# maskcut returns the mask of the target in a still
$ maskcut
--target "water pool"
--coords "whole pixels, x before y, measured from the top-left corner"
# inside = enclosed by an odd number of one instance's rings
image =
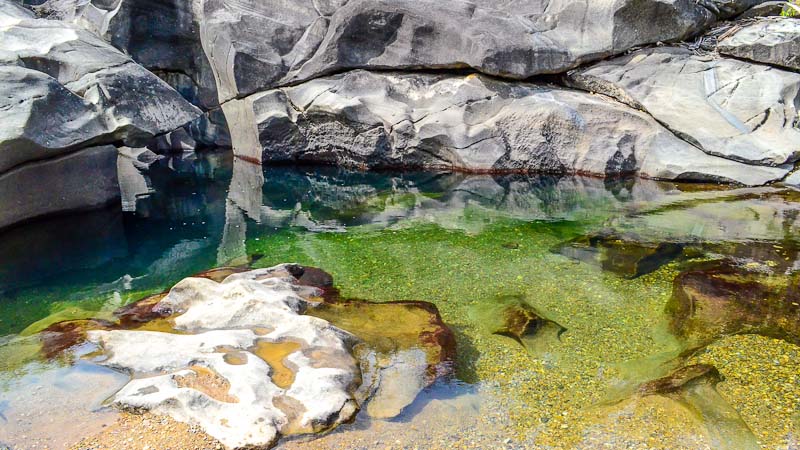
[[[390,421],[360,419],[318,439],[289,439],[279,445],[284,448],[789,448],[800,445],[800,361],[798,355],[800,312],[793,291],[782,287],[800,266],[799,236],[800,196],[779,187],[751,189],[576,177],[351,172],[329,168],[262,168],[218,152],[161,160],[147,178],[149,192],[139,196],[129,212],[104,211],[61,217],[20,226],[0,236],[0,442],[15,448],[67,448],[113,424],[118,414],[102,405],[127,377],[78,359],[43,360],[38,351],[36,332],[67,319],[108,318],[118,307],[168,288],[185,277],[220,265],[268,266],[293,261],[329,271],[344,296],[375,301],[420,300],[434,303],[457,338],[456,375],[430,388],[399,417]],[[767,324],[755,321],[736,305],[712,311],[712,321],[680,317],[675,303],[684,275],[691,272],[693,289],[710,275],[703,268],[722,259],[750,272],[728,274],[743,288],[777,299],[762,315],[776,318]],[[559,327],[513,339],[495,332],[494,323],[507,305],[525,305]],[[685,366],[710,365],[716,371],[670,389],[641,388]],[[142,448],[139,438],[129,448]]]

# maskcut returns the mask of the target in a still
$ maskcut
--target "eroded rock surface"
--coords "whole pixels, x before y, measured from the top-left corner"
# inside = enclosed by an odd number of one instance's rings
[[[330,72],[356,68],[433,69],[471,68],[485,73],[519,79],[538,74],[563,72],[580,64],[625,51],[633,46],[681,39],[696,35],[718,19],[730,17],[759,2],[755,0],[641,1],[598,2],[582,0],[551,2],[541,0],[464,2],[458,1],[381,0],[223,1],[215,0],[178,3],[141,0],[93,1],[88,4],[50,0],[37,7],[42,13],[84,22],[96,30],[108,34],[115,43],[151,59],[153,49],[167,42],[179,43],[165,54],[184,48],[184,44],[195,41],[195,48],[203,49],[217,79],[219,98],[222,102],[281,85],[308,80]],[[201,89],[212,90],[204,68],[196,64],[198,52],[189,48],[178,55],[181,62],[171,62],[172,71],[178,66],[196,70],[191,76]],[[152,42],[142,43],[136,32],[153,35]]]
[[[100,345],[108,356],[103,365],[156,376],[134,379],[113,397],[113,402],[122,407],[148,410],[169,415],[178,420],[201,425],[205,431],[230,447],[272,445],[280,434],[319,432],[351,419],[358,408],[352,393],[360,383],[358,364],[350,353],[356,338],[323,320],[300,314],[309,306],[303,297],[314,291],[296,285],[295,280],[284,267],[231,275],[221,283],[203,278],[188,278],[178,284],[162,299],[152,307],[153,312],[169,316],[173,332],[133,330],[89,331],[87,339]]]
[[[219,268],[185,279],[164,293],[151,296],[116,311],[117,322],[90,320],[55,323],[40,333],[43,354],[51,358],[86,341],[99,345],[97,363],[133,374],[133,379],[110,400],[120,408],[168,415],[179,421],[199,425],[205,432],[234,449],[273,445],[281,435],[319,433],[350,420],[363,405],[373,418],[389,419],[401,413],[425,387],[452,371],[456,341],[433,305],[417,302],[379,304],[339,299],[330,276],[321,270],[293,265],[283,265],[265,269]]]
[[[734,59],[695,55],[687,49],[666,47],[641,50],[626,56],[602,62],[588,68],[575,71],[568,76],[572,84],[583,89],[608,95],[636,108],[645,110],[677,135],[708,154],[745,163],[757,170],[760,165],[779,166],[796,161],[800,153],[800,129],[797,125],[798,115],[797,105],[800,98],[800,74],[749,63]]]
[[[0,199],[5,207],[0,215],[0,228],[47,214],[99,207],[117,200],[120,194],[117,184],[115,148],[104,145],[120,142],[139,143],[182,126],[196,117],[200,113],[165,83],[120,52],[85,30],[63,22],[37,19],[28,11],[7,0],[0,2]],[[47,187],[42,187],[41,180],[46,180]]]
[[[704,181],[731,181],[751,185],[779,179],[789,172],[785,169],[753,166],[710,155],[676,137],[647,115],[606,98],[549,86],[504,82],[482,76],[465,76],[377,73],[354,71],[342,75],[310,81],[298,86],[271,91],[225,104],[225,111],[237,126],[231,129],[237,154],[248,159],[269,162],[306,162],[372,168],[458,169],[483,172],[530,172],[581,173],[605,176],[637,173],[650,178]]]
[[[794,70],[800,70],[800,20],[786,17],[764,18],[756,22],[745,26],[727,38],[720,42],[717,48],[720,53],[757,62],[783,67]]]
[[[6,15],[0,10],[0,64],[4,81],[0,85],[10,107],[4,108],[0,141],[1,169],[7,169],[31,159],[43,159],[96,143],[108,143],[122,140],[131,143],[144,142],[154,136],[168,132],[180,127],[197,117],[200,113],[164,82],[135,63],[131,59],[87,31],[63,22]]]

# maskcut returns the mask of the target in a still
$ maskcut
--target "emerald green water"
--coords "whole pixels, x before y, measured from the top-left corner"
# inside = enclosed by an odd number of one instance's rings
[[[262,168],[215,153],[193,159],[163,162],[148,175],[153,192],[138,199],[135,213],[101,212],[35,223],[0,234],[0,344],[0,380],[0,440],[26,449],[19,436],[41,436],[58,447],[46,427],[31,419],[14,422],[28,390],[36,390],[36,371],[49,372],[33,351],[22,352],[24,339],[54,322],[74,318],[107,317],[120,306],[169,287],[184,277],[217,266],[246,264],[258,268],[292,261],[329,271],[345,296],[376,301],[422,300],[435,303],[457,337],[456,393],[433,389],[396,424],[354,424],[314,442],[286,442],[284,448],[380,447],[374,441],[432,448],[460,445],[469,448],[531,447],[596,448],[608,443],[617,448],[746,448],[757,444],[767,448],[786,448],[798,442],[797,413],[800,402],[800,370],[797,345],[784,341],[753,335],[720,337],[691,361],[713,363],[726,379],[710,396],[692,390],[683,401],[667,396],[637,397],[634,392],[639,383],[663,376],[686,347],[671,331],[665,307],[673,294],[673,281],[686,263],[667,260],[652,272],[631,279],[561,250],[566,243],[592,233],[612,230],[637,241],[709,244],[794,243],[800,205],[780,189],[727,189],[630,180],[443,174],[354,173],[328,168]],[[562,333],[541,333],[519,342],[491,331],[507,302],[521,302],[567,330]],[[436,406],[450,402],[461,425],[457,428]],[[419,425],[426,433],[407,431]],[[467,406],[452,399],[471,399]]]

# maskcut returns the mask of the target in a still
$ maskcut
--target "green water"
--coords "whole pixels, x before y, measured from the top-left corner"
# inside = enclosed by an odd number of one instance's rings
[[[587,234],[612,231],[638,242],[677,242],[703,245],[795,242],[799,206],[788,193],[772,188],[756,190],[687,186],[649,181],[445,174],[354,173],[330,169],[259,168],[215,153],[188,160],[164,162],[149,175],[154,192],[139,198],[135,212],[123,214],[111,211],[45,221],[3,233],[0,240],[0,341],[16,342],[54,322],[74,318],[107,317],[119,306],[170,286],[187,275],[218,266],[240,263],[262,268],[289,261],[319,267],[331,273],[344,296],[376,301],[421,300],[435,303],[458,339],[457,380],[477,389],[487,404],[471,429],[474,448],[507,437],[514,445],[594,448],[610,443],[617,447],[712,447],[745,448],[757,441],[767,448],[788,447],[799,439],[796,413],[800,400],[796,344],[760,336],[723,336],[691,359],[714,364],[726,379],[709,396],[696,389],[680,397],[636,397],[637,384],[666,375],[687,346],[671,332],[665,307],[673,294],[673,280],[685,268],[686,260],[665,261],[653,271],[631,279],[584,258],[566,257],[562,246]],[[522,342],[492,333],[491,325],[510,298],[532,308],[567,331],[530,337]],[[7,388],[31,373],[34,357],[6,349],[3,380]],[[332,447],[346,445],[347,428],[319,442]],[[13,397],[4,417],[15,414]],[[34,381],[14,389],[35,389]],[[786,387],[775,396],[775,384]]]

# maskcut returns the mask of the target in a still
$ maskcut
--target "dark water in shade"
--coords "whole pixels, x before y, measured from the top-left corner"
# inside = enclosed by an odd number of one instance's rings
[[[45,436],[58,447],[58,432],[33,420],[19,420],[37,389],[54,390],[54,370],[77,370],[37,360],[31,335],[52,323],[73,318],[107,317],[120,306],[169,287],[186,276],[217,266],[247,264],[260,268],[288,261],[317,266],[331,273],[344,295],[378,301],[425,300],[436,304],[458,340],[457,382],[430,390],[400,418],[389,422],[359,421],[317,441],[288,441],[284,448],[383,448],[399,441],[410,448],[460,445],[475,448],[551,445],[566,447],[674,447],[747,448],[759,444],[771,448],[797,445],[800,398],[800,357],[795,340],[754,335],[718,336],[689,362],[714,364],[726,380],[717,385],[694,385],[673,395],[636,396],[637,384],[665,375],[668,366],[688,350],[687,340],[675,334],[666,307],[673,295],[673,283],[687,263],[674,255],[636,266],[637,273],[625,273],[627,261],[639,261],[642,242],[651,247],[666,244],[694,247],[692,258],[711,259],[720,253],[733,255],[743,263],[772,267],[776,278],[795,269],[800,207],[793,193],[779,188],[737,189],[646,181],[542,176],[476,176],[442,173],[360,173],[327,168],[263,168],[216,153],[162,160],[142,179],[152,192],[139,195],[132,212],[100,211],[31,223],[0,233],[0,418],[0,440],[20,445],[20,436]],[[558,327],[517,340],[492,333],[492,325],[510,303],[528,305]],[[572,245],[596,234],[616,236],[625,246],[599,253],[593,245]],[[102,409],[86,385],[60,387],[85,399],[73,408]],[[108,396],[120,380],[92,372],[108,383],[98,390]],[[56,407],[55,417],[69,414]]]

